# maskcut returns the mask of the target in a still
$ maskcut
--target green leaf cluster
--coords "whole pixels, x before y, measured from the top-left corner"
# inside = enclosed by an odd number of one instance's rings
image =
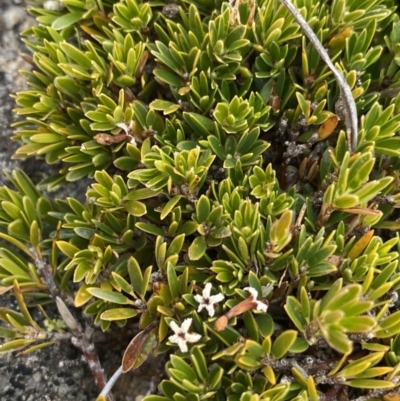
[[[124,372],[137,367],[151,354],[165,354],[165,375],[159,385],[159,395],[148,395],[146,401],[287,401],[318,401],[327,393],[337,400],[346,392],[359,399],[388,396],[397,384],[400,366],[400,238],[399,234],[400,182],[400,21],[394,0],[292,0],[320,40],[352,90],[360,120],[357,148],[350,154],[341,94],[332,74],[280,0],[211,1],[65,0],[59,10],[47,10],[39,0],[29,9],[39,24],[21,33],[31,55],[32,70],[23,72],[29,88],[16,94],[15,140],[20,143],[15,158],[36,157],[59,167],[59,172],[35,186],[23,171],[5,172],[10,184],[0,188],[0,294],[14,294],[19,310],[0,307],[0,337],[5,339],[0,352],[19,351],[21,355],[69,338],[71,334],[48,317],[46,305],[53,302],[54,289],[68,299],[108,335],[118,325],[141,329],[126,349],[122,363]],[[42,191],[89,178],[85,199],[52,199]],[[57,332],[38,326],[29,311],[37,307]]]

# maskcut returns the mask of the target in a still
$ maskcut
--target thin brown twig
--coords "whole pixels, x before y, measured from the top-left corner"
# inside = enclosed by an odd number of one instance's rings
[[[94,345],[85,331],[79,323],[67,306],[71,301],[68,296],[67,296],[61,292],[56,284],[52,271],[52,267],[44,260],[40,256],[34,249],[31,250],[34,256],[35,254],[34,264],[39,274],[44,281],[53,299],[56,303],[59,311],[63,319],[72,332],[71,342],[73,345],[81,350],[100,390],[104,388],[107,382],[107,378],[103,370]],[[107,401],[116,401],[110,392],[107,397]]]

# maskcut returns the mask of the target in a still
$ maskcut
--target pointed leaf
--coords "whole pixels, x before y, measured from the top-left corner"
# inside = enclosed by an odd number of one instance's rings
[[[189,248],[189,258],[192,260],[198,260],[203,256],[206,251],[207,247],[207,245],[205,237],[201,236],[200,236],[195,238],[195,239],[192,243]]]
[[[127,297],[120,293],[114,292],[116,291],[103,290],[99,288],[92,287],[87,289],[87,292],[96,297],[105,301],[114,303],[119,304],[133,304],[133,302],[127,298]]]
[[[152,328],[152,330],[146,329],[137,334],[132,340],[126,349],[122,359],[122,372],[125,373],[140,366],[149,356],[152,351],[155,347],[157,343],[157,328]]]

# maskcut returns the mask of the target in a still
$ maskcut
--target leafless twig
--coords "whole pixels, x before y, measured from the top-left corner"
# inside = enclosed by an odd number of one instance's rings
[[[34,264],[39,274],[45,282],[50,294],[56,303],[59,311],[64,321],[70,329],[73,334],[71,338],[72,344],[81,350],[90,369],[100,390],[104,388],[107,382],[106,376],[102,368],[94,345],[85,331],[71,312],[67,305],[71,301],[63,294],[62,294],[55,282],[51,266],[46,261],[42,259],[34,249],[30,250],[35,256]],[[114,398],[110,392],[107,397],[107,401],[114,401]]]
[[[118,380],[122,373],[122,366],[120,366],[106,384],[102,390],[99,396],[108,396],[112,388],[115,384],[117,380]]]
[[[299,12],[289,0],[280,0],[282,3],[294,17],[316,49],[323,60],[331,70],[341,90],[341,96],[345,112],[345,121],[350,154],[356,152],[358,135],[358,119],[356,106],[351,90],[344,77],[334,65],[325,49],[314,32]]]

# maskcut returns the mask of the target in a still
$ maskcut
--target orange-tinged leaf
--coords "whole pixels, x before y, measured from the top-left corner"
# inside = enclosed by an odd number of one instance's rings
[[[400,401],[400,395],[396,394],[389,394],[391,393],[384,395],[383,397],[383,401]]]
[[[353,28],[351,27],[347,27],[341,31],[336,35],[332,37],[328,44],[328,47],[333,48],[344,46],[346,42],[346,39],[351,36],[353,32]]]
[[[381,215],[381,212],[378,210],[371,209],[365,208],[350,208],[346,209],[341,209],[341,211],[345,212],[359,215],[372,216],[377,216]]]
[[[4,294],[13,288],[13,286],[8,286],[4,287],[1,287],[0,290],[0,295],[3,295]]]
[[[331,135],[332,133],[335,129],[337,125],[339,120],[338,116],[334,115],[333,115],[327,119],[324,123],[322,123],[318,130],[318,133],[319,139],[324,139]]]
[[[370,230],[364,235],[360,238],[348,253],[348,257],[353,260],[360,256],[361,254],[365,249],[368,245],[374,234],[374,230]]]

